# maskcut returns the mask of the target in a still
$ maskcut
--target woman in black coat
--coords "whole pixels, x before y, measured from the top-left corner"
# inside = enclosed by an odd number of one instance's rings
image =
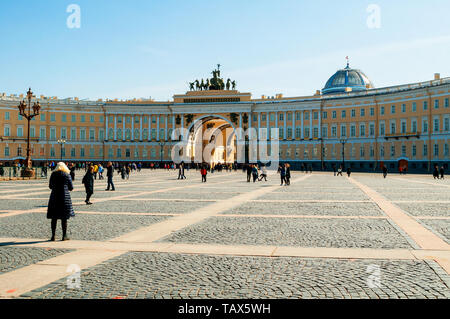
[[[67,234],[67,220],[74,215],[70,193],[73,189],[73,185],[71,177],[69,175],[70,171],[64,163],[60,162],[56,167],[50,178],[49,187],[52,191],[50,197],[48,205],[47,218],[51,220],[51,226],[52,234],[51,241],[55,241],[55,236],[57,220],[61,219],[63,235],[62,240],[68,240]]]
[[[94,167],[92,166],[91,165],[83,178],[82,183],[84,184],[86,192],[86,199],[85,201],[87,205],[91,205],[90,198],[92,195],[94,191]]]

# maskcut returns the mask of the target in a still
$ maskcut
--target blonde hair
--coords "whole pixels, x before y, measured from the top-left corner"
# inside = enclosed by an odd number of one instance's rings
[[[68,174],[70,173],[70,171],[66,165],[65,163],[61,162],[57,163],[57,164],[55,168],[55,171],[62,171]]]

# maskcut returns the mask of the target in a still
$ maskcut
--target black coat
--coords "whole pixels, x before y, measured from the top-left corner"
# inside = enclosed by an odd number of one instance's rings
[[[108,177],[112,177],[114,172],[114,167],[112,166],[108,166],[107,169],[107,175]]]
[[[93,194],[94,190],[94,174],[89,171],[87,171],[87,172],[83,178],[82,183],[84,184],[86,191],[86,193],[90,193]]]
[[[70,193],[73,189],[73,184],[70,176],[62,171],[53,172],[50,178],[49,187],[52,190],[51,193],[48,205],[47,218],[50,219],[68,219],[74,215]]]

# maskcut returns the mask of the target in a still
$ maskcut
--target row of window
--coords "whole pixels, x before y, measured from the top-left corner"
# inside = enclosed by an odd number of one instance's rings
[[[127,158],[131,157],[131,152],[130,148],[126,148],[122,154],[122,148],[116,148],[115,153],[112,148],[108,148],[108,157],[111,158],[121,158],[123,154]],[[397,154],[397,149],[394,144],[390,146],[390,157],[394,157],[398,155],[405,157],[407,156],[407,145],[401,145],[400,150],[400,154]],[[73,158],[78,157],[86,157],[86,151],[84,147],[80,148],[77,155],[76,149],[72,147],[70,150],[70,156]],[[50,147],[50,157],[55,157],[57,156],[66,157],[66,148],[60,148],[58,156],[54,147]],[[93,158],[97,157],[103,157],[103,148],[99,148],[97,154],[96,153],[94,148],[89,148],[89,157]],[[433,156],[438,157],[440,154],[440,144],[434,144],[433,149]],[[336,159],[336,154],[341,154],[341,150],[337,150],[336,145],[331,148],[331,157]],[[414,159],[417,155],[417,146],[413,143],[411,146],[411,155]],[[428,144],[422,144],[422,156],[424,157],[428,156]],[[443,145],[443,156],[449,156],[449,146],[447,143]],[[350,148],[350,158],[354,158],[356,155],[356,148],[353,144]],[[362,145],[359,149],[360,157],[362,158],[366,156],[366,148]],[[380,157],[383,158],[386,156],[386,151],[383,144],[380,148]],[[4,149],[4,156],[7,157],[11,156],[10,151],[10,147],[6,146]],[[157,152],[155,148],[150,148],[150,156],[155,159]],[[371,145],[369,149],[369,156],[374,158],[374,147]],[[317,157],[318,154],[317,147],[313,147],[311,156]],[[145,158],[148,156],[147,148],[142,148],[142,157]],[[307,159],[309,155],[309,149],[305,148],[302,156]],[[17,156],[23,156],[22,146],[17,148]],[[135,158],[139,158],[139,149],[135,148],[133,152]],[[41,147],[40,150],[40,155],[44,157],[45,148]],[[291,157],[291,148],[286,151],[286,157]],[[324,157],[329,148],[325,147],[323,150]],[[161,157],[164,156],[162,148],[159,152]],[[284,158],[282,149],[279,154],[281,158]],[[298,158],[299,151],[297,150],[294,155]]]
[[[92,115],[88,116],[84,115],[80,115],[80,122],[82,123],[86,122],[87,117],[89,118],[90,123],[95,123],[96,116]],[[64,122],[68,122],[68,115],[66,114],[62,114],[61,117],[61,121]],[[46,114],[42,112],[39,116],[40,120],[41,121],[45,122],[46,120]],[[50,114],[50,121],[52,122],[56,122],[56,114]],[[72,123],[77,122],[77,115],[72,115],[70,117]],[[6,112],[5,113],[5,120],[10,120],[10,112],[8,111]],[[99,123],[103,123],[104,121],[104,116],[99,116],[98,119],[99,119]],[[17,112],[18,118],[18,120],[23,120],[23,117],[18,113]],[[32,119],[34,120],[37,118],[35,117]]]

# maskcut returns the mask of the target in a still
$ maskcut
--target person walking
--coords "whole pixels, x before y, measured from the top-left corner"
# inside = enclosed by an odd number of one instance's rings
[[[102,165],[100,164],[99,163],[98,168],[99,180],[103,180],[104,179],[103,174],[104,169]]]
[[[264,178],[266,182],[267,180],[267,170],[264,164],[262,164],[261,167],[261,174],[259,180],[260,181],[262,181],[263,177]]]
[[[288,163],[285,164],[286,175],[285,179],[286,185],[290,186],[290,181],[291,175],[290,164]]]
[[[206,166],[204,166],[206,165],[202,166],[201,170],[202,182],[206,182],[206,178],[207,174]]]
[[[91,205],[90,198],[92,195],[94,191],[94,187],[95,171],[94,173],[95,168],[91,166],[90,166],[82,180],[82,184],[84,184],[86,193],[86,198],[85,202],[87,205]]]
[[[108,162],[107,167],[107,187],[106,191],[109,191],[111,187],[111,191],[115,191],[115,188],[113,182],[114,167],[111,162]]]
[[[351,174],[351,169],[349,166],[347,169],[347,174],[349,178]]]
[[[440,178],[443,179],[444,179],[444,174],[445,170],[444,172],[444,166],[441,166],[440,171]]]
[[[336,169],[336,165],[334,164],[333,164],[333,169],[334,175],[335,177],[337,173]]]
[[[69,239],[67,235],[67,220],[71,217],[75,216],[73,209],[70,193],[73,189],[73,185],[72,180],[69,174],[71,172],[63,162],[59,162],[56,166],[50,178],[49,185],[51,192],[48,204],[47,215],[47,219],[51,219],[51,226],[52,236],[50,241],[55,241],[55,235],[58,218],[61,220],[63,234],[62,239],[64,241]]]
[[[252,171],[252,165],[248,164],[246,164],[247,181],[248,182],[250,182]]]
[[[95,180],[97,179],[98,167],[98,166],[96,163],[93,167],[93,175]],[[89,171],[89,168],[88,169]]]
[[[439,179],[439,172],[438,167],[436,164],[434,167],[433,176],[435,180],[436,178]]]
[[[130,175],[131,169],[130,164],[129,164],[127,165],[126,166],[126,179],[128,180]]]
[[[253,165],[252,170],[253,183],[254,181],[255,183],[258,178],[258,170],[257,165]]]
[[[278,170],[279,175],[280,173],[281,182],[280,186],[283,186],[283,183],[286,184],[286,177],[285,179],[286,174],[285,167],[281,164],[280,163]]]
[[[71,162],[70,169],[70,176],[73,182],[75,179],[75,165],[72,163]]]
[[[184,174],[184,162],[181,162],[179,165],[179,172],[178,179],[186,179],[185,175]]]
[[[337,174],[338,177],[339,175],[342,176],[342,172],[343,170],[342,166],[343,165],[339,166]]]
[[[388,171],[387,167],[385,166],[382,167],[383,177],[386,178]]]

